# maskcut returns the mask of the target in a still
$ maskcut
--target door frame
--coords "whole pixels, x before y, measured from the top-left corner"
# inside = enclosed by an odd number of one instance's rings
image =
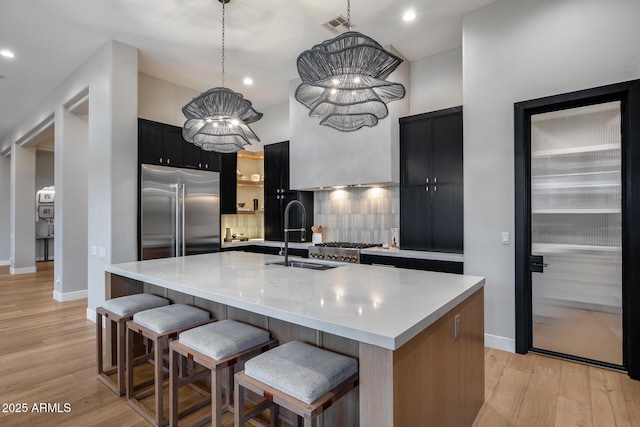
[[[531,214],[530,155],[531,115],[617,100],[621,101],[622,127],[621,154],[622,194],[622,299],[623,321],[623,365],[632,379],[640,379],[640,297],[640,211],[640,79],[521,102],[514,103],[515,217],[515,283],[516,353],[525,354],[532,348],[532,315],[531,274],[529,270],[528,260],[531,253]]]

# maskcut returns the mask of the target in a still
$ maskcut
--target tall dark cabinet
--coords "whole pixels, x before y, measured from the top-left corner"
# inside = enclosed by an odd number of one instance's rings
[[[404,249],[456,253],[463,253],[463,135],[462,106],[408,117],[400,118],[400,247]]]
[[[220,206],[221,214],[237,214],[237,194],[236,190],[237,180],[237,153],[221,153],[221,160],[220,182],[221,188],[221,204]]]
[[[264,145],[264,161],[265,181],[264,185],[265,197],[265,209],[264,213],[265,229],[265,240],[284,241],[284,212],[287,204],[293,200],[299,200],[305,206],[306,214],[306,241],[311,241],[311,232],[310,228],[313,224],[313,192],[297,191],[291,191],[289,185],[289,141],[279,143]],[[290,209],[289,228],[301,228],[301,213],[297,205]],[[301,232],[293,232],[289,234],[289,241],[301,242]]]

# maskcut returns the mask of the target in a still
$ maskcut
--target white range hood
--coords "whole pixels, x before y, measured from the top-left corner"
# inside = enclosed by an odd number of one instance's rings
[[[391,185],[399,183],[399,127],[398,118],[409,115],[409,62],[405,60],[386,80],[401,83],[405,86],[406,94],[403,99],[388,104],[389,115],[372,128],[365,127],[353,132],[341,132],[329,127],[319,125],[319,119],[308,117],[309,110],[295,99],[294,92],[300,82],[299,78],[290,82],[289,112],[290,134],[290,185],[293,190],[315,190],[337,186],[356,185]],[[389,46],[386,49],[401,57],[399,53]]]

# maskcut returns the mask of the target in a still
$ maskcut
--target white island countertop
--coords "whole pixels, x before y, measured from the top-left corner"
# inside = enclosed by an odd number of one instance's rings
[[[485,279],[480,277],[354,264],[332,263],[340,267],[321,271],[267,264],[284,260],[281,256],[231,251],[217,253],[110,265],[105,268],[107,272],[307,327],[391,350],[396,350],[468,297],[484,286]]]

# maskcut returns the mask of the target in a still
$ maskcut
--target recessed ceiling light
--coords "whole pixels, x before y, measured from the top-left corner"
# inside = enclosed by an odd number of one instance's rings
[[[15,54],[11,51],[6,49],[2,49],[1,51],[0,49],[0,55],[7,58],[14,58],[15,56]]]
[[[416,18],[416,14],[415,11],[411,10],[409,10],[405,12],[402,18],[404,21],[408,22],[412,21]]]
[[[248,86],[252,85],[253,84],[253,80],[249,77],[245,77],[243,81],[244,84]]]

